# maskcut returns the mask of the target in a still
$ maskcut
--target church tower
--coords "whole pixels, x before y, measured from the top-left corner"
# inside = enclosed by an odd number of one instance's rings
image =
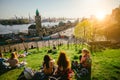
[[[38,8],[36,11],[35,21],[36,25],[36,31],[38,32],[36,32],[38,36],[42,36],[43,34],[42,33],[41,20],[41,16],[39,14]]]

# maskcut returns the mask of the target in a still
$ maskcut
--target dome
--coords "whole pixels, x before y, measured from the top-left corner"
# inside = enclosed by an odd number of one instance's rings
[[[37,8],[36,12],[36,16],[39,16],[39,12]]]
[[[36,29],[36,25],[34,24],[33,24],[29,26],[28,29]]]

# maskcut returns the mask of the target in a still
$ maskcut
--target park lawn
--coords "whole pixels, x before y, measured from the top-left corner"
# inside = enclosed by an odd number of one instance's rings
[[[95,80],[120,80],[120,49],[114,49],[116,50],[112,49],[108,49],[102,52],[98,52],[93,54],[92,57],[92,79]]]
[[[120,80],[119,75],[120,77],[120,49],[107,49],[101,52],[92,53],[92,80]],[[47,54],[47,50],[50,48],[45,47],[47,48],[43,48],[39,49],[39,53],[36,49],[31,49],[28,51],[33,53],[32,54],[27,56],[26,58],[21,58],[20,61],[25,60],[26,60],[28,64],[25,66],[32,68],[34,70],[39,70],[41,65],[42,65],[43,59],[45,54]],[[57,61],[58,57],[60,51],[63,50],[67,53],[67,55],[71,61],[73,60],[77,60],[78,62],[79,55],[78,50],[76,50],[74,45],[70,46],[69,49],[68,49],[66,45],[64,45],[60,47],[56,54],[54,54],[50,53],[49,55]],[[23,68],[17,68],[19,69],[15,69],[7,72],[1,75],[0,76],[0,80],[17,80],[18,77],[23,70]],[[23,51],[21,51],[18,53],[23,53]],[[7,56],[9,55],[6,52]],[[73,80],[75,80],[74,78]]]

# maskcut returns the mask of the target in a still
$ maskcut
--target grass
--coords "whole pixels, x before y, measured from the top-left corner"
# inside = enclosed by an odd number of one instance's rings
[[[120,80],[119,75],[120,77],[120,60],[119,62],[120,58],[120,49],[115,50],[111,49],[108,49],[102,52],[94,53],[92,57],[92,76],[93,80]]]
[[[120,80],[119,76],[120,74],[120,49],[107,49],[102,52],[100,52],[92,53],[92,80]],[[24,60],[24,59],[26,60],[28,64],[26,66],[31,68],[35,70],[38,70],[42,64],[44,55],[47,54],[47,50],[50,48],[45,47],[47,48],[43,48],[39,49],[39,51],[38,53],[36,49],[31,49],[28,51],[34,53],[30,55],[25,58],[21,58],[20,61]],[[78,50],[76,50],[74,45],[71,45],[68,50],[66,46],[67,45],[64,45],[60,47],[60,50],[58,50],[56,54],[50,54],[52,53],[48,54],[57,61],[59,53],[62,49],[63,50],[67,53],[67,55],[71,61],[73,60],[77,60],[77,62],[80,54],[78,54]],[[7,72],[1,75],[0,76],[0,80],[17,80],[18,77],[23,70],[23,68],[18,68],[20,69],[15,69]],[[7,55],[7,52],[5,57],[9,56],[9,52]],[[23,53],[23,51],[18,52],[21,53]],[[74,78],[73,80],[75,80]]]

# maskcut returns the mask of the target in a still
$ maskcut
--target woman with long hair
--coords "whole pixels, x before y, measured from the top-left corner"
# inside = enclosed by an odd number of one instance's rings
[[[38,72],[35,73],[32,79],[33,80],[49,80],[49,77],[53,75],[54,69],[54,61],[49,55],[45,55],[43,61],[43,67],[42,71]]]
[[[91,67],[91,62],[90,53],[88,49],[84,48],[83,50],[82,48],[82,56],[80,60],[81,66],[87,68]]]
[[[54,70],[53,71],[54,65],[54,60],[52,59],[51,58],[49,55],[45,55],[44,57],[43,68],[43,72],[47,75],[52,75],[52,74]]]
[[[66,52],[60,52],[60,54],[57,62],[58,68],[58,69],[62,71],[62,70],[66,70],[70,68],[70,62],[67,57],[65,53]]]
[[[57,63],[58,67],[58,68],[56,73],[58,78],[59,76],[61,80],[70,80],[71,78],[72,71],[70,67],[70,62],[68,58],[67,57],[65,52],[60,52],[60,55],[59,55]]]

